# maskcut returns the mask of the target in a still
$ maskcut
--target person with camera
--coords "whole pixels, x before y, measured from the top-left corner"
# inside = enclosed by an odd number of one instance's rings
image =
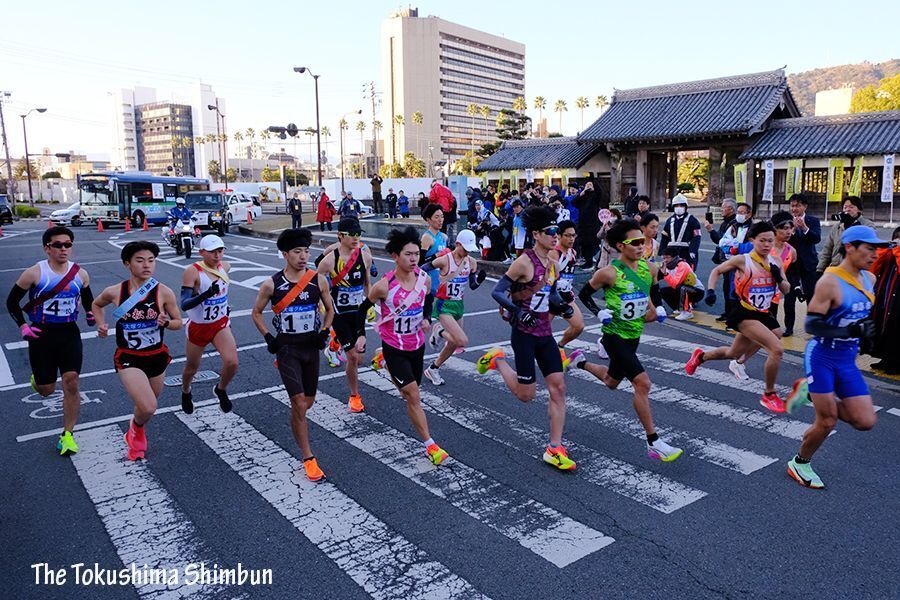
[[[819,278],[829,266],[836,266],[841,263],[842,259],[841,249],[843,248],[841,241],[844,231],[855,225],[861,225],[872,228],[876,225],[870,220],[862,216],[863,206],[862,200],[856,196],[847,196],[843,203],[841,212],[830,217],[838,223],[832,227],[821,249],[816,270]]]

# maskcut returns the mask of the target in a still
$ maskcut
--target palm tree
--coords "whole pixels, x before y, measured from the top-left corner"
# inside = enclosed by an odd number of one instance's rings
[[[512,105],[512,109],[520,113],[524,113],[525,110],[527,110],[527,103],[524,97],[520,96],[514,100]]]
[[[326,156],[328,151],[328,138],[330,137],[331,133],[330,129],[326,126],[322,126],[320,132],[321,136],[325,138],[325,150]]]
[[[364,134],[367,126],[365,121],[360,120],[356,124],[356,129],[360,135],[360,155],[359,176],[364,177],[362,165],[363,163],[363,158],[365,154],[364,139]]]
[[[542,96],[538,96],[534,98],[534,107],[539,111],[538,128],[539,132],[542,122],[542,112],[546,107],[546,99]]]
[[[205,135],[205,140],[207,144],[215,144],[214,149],[215,147],[215,153],[216,159],[220,161],[220,157],[218,156],[219,152],[219,148],[217,142],[218,138],[216,134],[209,133]]]
[[[580,129],[583,130],[584,128],[583,120],[584,110],[589,107],[589,102],[588,98],[584,96],[581,96],[576,99],[575,104],[580,111],[581,125]]]
[[[606,95],[598,95],[595,100],[595,107],[599,109],[601,114],[605,108],[609,106],[609,101]]]
[[[241,142],[243,139],[243,135],[240,130],[233,132],[232,137],[238,146],[238,163],[237,176],[239,180],[241,173],[241,161],[242,157],[241,146]]]
[[[377,120],[373,120],[373,132],[375,133],[374,140],[376,143],[374,144],[375,164],[375,168],[376,174],[378,171],[379,161],[377,141],[377,135],[383,128],[383,124]]]
[[[568,110],[565,100],[560,99],[556,101],[554,108],[554,112],[559,113],[559,132],[562,133],[562,114]]]
[[[466,109],[467,115],[471,117],[471,155],[474,156],[474,148],[475,126],[475,116],[480,113],[480,107],[473,103],[469,103]]]
[[[271,136],[271,132],[265,128],[260,130],[259,134],[261,141],[261,157],[267,160],[268,154],[267,143]]]
[[[255,137],[256,133],[254,129],[250,127],[245,129],[244,136],[248,141],[248,145],[250,149],[250,155],[251,161],[256,154],[255,150]],[[252,163],[251,165],[251,174],[252,172]]]
[[[424,122],[424,118],[423,114],[419,111],[415,111],[411,116],[412,123],[416,126],[416,156],[419,157],[421,153],[420,146],[420,135],[422,126]]]
[[[402,128],[405,124],[405,120],[402,114],[398,114],[393,116],[392,125],[392,132],[393,136],[392,145],[392,149],[395,163],[399,163],[403,162],[399,158],[399,146],[397,138],[402,135]]]
[[[339,121],[339,135],[341,140],[340,149],[341,153],[340,160],[341,169],[344,170],[344,165],[343,138],[343,132],[349,129],[349,125],[345,118],[342,117]]]

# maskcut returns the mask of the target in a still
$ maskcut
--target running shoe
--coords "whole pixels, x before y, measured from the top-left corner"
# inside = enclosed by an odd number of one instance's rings
[[[586,357],[584,352],[580,349],[577,349],[571,353],[568,358],[570,367],[573,366],[577,368],[586,361]]]
[[[311,457],[307,459],[304,459],[303,464],[306,477],[311,481],[316,482],[322,480],[325,476],[323,472],[318,465],[315,457]]]
[[[357,413],[364,412],[365,408],[361,400],[361,396],[358,394],[354,395],[349,396],[348,404],[349,410],[353,413]]]
[[[332,352],[337,353],[341,349],[341,345],[336,336],[335,332],[332,328],[330,331],[330,338],[328,347]]]
[[[725,313],[723,313],[716,317],[716,322],[725,322],[727,319],[727,314]]]
[[[735,360],[731,360],[728,366],[729,370],[733,373],[736,379],[740,381],[747,381],[751,378],[747,375],[744,364],[740,363]]]
[[[340,360],[336,352],[332,350],[330,346],[325,348],[324,353],[330,367],[334,368],[340,366]]]
[[[127,456],[128,460],[135,461],[139,459],[144,459],[147,446],[147,440],[142,428],[136,428],[132,422],[127,432],[125,433],[124,438],[127,448]]]
[[[32,389],[35,393],[39,393],[38,392],[36,381],[33,372],[30,377],[30,385]]]
[[[346,355],[344,350],[343,347],[339,347],[337,352],[336,354],[338,359],[340,363],[346,363],[347,361]]]
[[[453,354],[456,355],[461,354],[465,352],[465,348],[463,347],[458,347],[454,350]]]
[[[181,391],[181,405],[182,409],[185,414],[192,414],[194,409],[192,398],[192,392],[187,392]]]
[[[660,439],[658,439],[652,443],[648,443],[648,448],[647,453],[650,458],[661,460],[663,462],[671,462],[677,459],[683,454],[683,450],[672,446]]]
[[[441,464],[445,460],[449,457],[448,453],[438,446],[436,443],[432,443],[426,450],[429,460],[436,466]]]
[[[804,377],[796,380],[793,385],[791,392],[786,401],[786,413],[791,414],[800,406],[805,405],[810,403],[808,385],[808,380]]]
[[[608,354],[605,348],[602,343],[602,336],[597,339],[597,353],[600,359],[604,360],[608,360],[609,358]]]
[[[694,374],[701,363],[701,359],[704,352],[702,349],[698,348],[693,351],[690,360],[685,364],[685,370],[688,375],[694,375]]]
[[[814,489],[823,489],[825,486],[821,479],[813,470],[810,463],[797,463],[796,457],[788,462],[787,471],[790,476],[803,486]]]
[[[544,462],[552,465],[559,469],[564,471],[573,470],[576,468],[576,463],[568,457],[566,450],[562,445],[556,447],[548,446],[543,455]]]
[[[440,335],[444,328],[439,321],[432,326],[429,341],[430,345],[435,348],[437,347],[440,340],[442,339]]]
[[[376,351],[371,363],[372,369],[376,371],[379,371],[383,369],[385,365],[384,360],[383,350],[380,346]]]
[[[682,321],[693,319],[694,315],[692,311],[681,311],[678,315],[674,316],[675,320]]]
[[[445,381],[440,374],[438,368],[433,368],[429,366],[425,369],[424,374],[429,380],[433,385],[438,386],[444,385]]]
[[[778,396],[776,392],[765,392],[760,399],[760,404],[771,411],[777,413],[785,413],[786,409],[785,402]]]
[[[565,373],[568,369],[570,365],[570,359],[566,356],[565,349],[561,347],[559,349],[560,355],[562,362],[563,372]]]
[[[484,375],[487,371],[496,369],[496,359],[505,357],[503,350],[495,347],[491,349],[477,361],[476,365],[477,373]]]
[[[377,318],[377,314],[374,307],[372,307],[368,309],[367,314],[367,322],[369,323],[373,323],[375,322]]]
[[[57,449],[62,457],[68,454],[73,454],[77,453],[79,449],[71,432],[65,431],[59,438],[57,445]]]

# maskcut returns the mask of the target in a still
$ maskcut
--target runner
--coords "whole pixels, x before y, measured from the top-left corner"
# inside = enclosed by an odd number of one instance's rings
[[[42,245],[48,258],[28,268],[21,274],[8,294],[7,311],[19,327],[22,337],[28,344],[32,388],[44,398],[55,392],[57,377],[61,379],[63,395],[63,430],[57,442],[57,449],[61,456],[79,451],[73,437],[73,431],[78,419],[80,408],[79,374],[81,370],[83,356],[81,335],[77,323],[79,298],[85,311],[85,317],[89,326],[93,326],[95,322],[91,307],[93,300],[88,272],[69,260],[74,242],[74,235],[69,228],[54,226],[43,232]],[[23,308],[20,303],[27,293],[30,298]],[[26,324],[25,313],[32,323]]]
[[[231,412],[232,404],[227,394],[227,387],[237,371],[238,365],[237,347],[230,325],[229,316],[228,295],[230,263],[222,260],[225,248],[223,240],[218,235],[207,235],[201,239],[199,250],[202,260],[186,268],[183,274],[181,292],[181,308],[187,315],[189,320],[186,338],[186,360],[182,375],[182,385],[181,402],[183,411],[188,414],[193,413],[192,389],[191,384],[199,368],[203,351],[211,342],[222,358],[222,368],[219,380],[213,389],[223,412]]]
[[[753,224],[748,231],[747,238],[752,242],[753,250],[747,254],[733,256],[713,269],[709,276],[705,298],[706,305],[713,306],[716,300],[715,285],[721,275],[736,270],[734,289],[738,302],[729,313],[726,324],[738,333],[730,347],[722,347],[706,352],[699,348],[695,349],[685,368],[688,375],[693,375],[700,364],[709,360],[734,360],[741,366],[746,356],[759,347],[765,348],[768,354],[764,368],[765,391],[760,399],[760,404],[773,412],[785,413],[785,403],[775,392],[775,384],[783,353],[780,325],[769,311],[774,297],[779,290],[784,294],[790,291],[790,286],[784,278],[780,258],[771,256],[775,240],[774,226],[767,221],[760,221]]]
[[[550,252],[551,259],[558,263],[560,275],[557,284],[557,290],[564,299],[568,298],[573,310],[572,316],[567,319],[568,325],[558,344],[563,354],[564,365],[568,365],[568,360],[565,356],[564,351],[566,344],[579,337],[584,329],[584,317],[578,306],[574,302],[574,274],[577,267],[577,253],[574,247],[577,235],[575,223],[569,219],[558,222],[559,232],[558,244],[555,249]]]
[[[361,412],[365,409],[359,393],[358,376],[358,369],[361,358],[354,348],[357,340],[356,325],[356,312],[366,297],[370,286],[368,274],[371,266],[371,254],[360,249],[360,238],[363,231],[358,220],[350,218],[342,218],[338,225],[338,246],[323,256],[318,266],[319,274],[327,276],[330,281],[331,293],[336,312],[332,325],[334,338],[339,351],[343,352],[346,358],[345,371],[350,391],[348,405],[351,412]],[[338,356],[332,348],[325,348],[326,355],[330,354],[329,363]]]
[[[562,443],[565,415],[566,390],[561,353],[552,335],[551,322],[553,314],[570,318],[574,311],[559,295],[557,286],[558,266],[550,256],[551,250],[556,247],[559,228],[555,222],[555,212],[547,206],[529,206],[524,213],[524,226],[532,235],[536,245],[516,258],[492,292],[492,296],[509,314],[512,327],[511,344],[515,357],[515,370],[507,363],[503,349],[493,348],[478,360],[477,369],[481,375],[492,369],[497,370],[512,393],[522,402],[529,402],[536,397],[536,383],[535,362],[543,374],[550,396],[548,411],[550,422],[549,443],[543,455],[543,460],[561,470],[573,470],[577,465],[568,455]]]
[[[609,355],[609,366],[588,363],[582,351],[576,350],[570,358],[571,364],[592,374],[610,389],[616,389],[624,378],[628,379],[634,388],[633,407],[646,433],[648,456],[665,462],[675,461],[684,451],[670,445],[660,438],[654,426],[649,399],[651,381],[637,355],[637,348],[646,322],[664,322],[667,313],[662,305],[657,282],[658,266],[643,259],[645,240],[639,223],[631,219],[623,219],[612,225],[607,233],[607,242],[619,252],[619,258],[612,261],[610,265],[596,271],[579,293],[579,298],[590,311],[601,319],[603,332],[601,343]],[[599,309],[591,296],[601,289],[605,290],[606,309]]]
[[[433,298],[429,291],[428,274],[417,267],[420,249],[419,235],[414,227],[389,231],[385,248],[395,261],[396,267],[370,288],[368,297],[357,311],[357,334],[356,351],[364,355],[366,343],[364,325],[368,309],[378,303],[380,307],[380,318],[376,326],[383,343],[373,359],[373,366],[377,371],[387,366],[387,371],[406,403],[408,416],[423,441],[428,458],[434,465],[439,465],[448,458],[448,454],[436,444],[430,435],[426,415],[421,405],[420,388],[424,364],[424,336],[430,327]]]
[[[114,303],[118,305],[113,314],[117,349],[114,356],[114,366],[125,389],[134,404],[133,417],[124,438],[127,450],[127,458],[132,461],[144,458],[148,447],[146,426],[156,411],[159,397],[163,389],[166,367],[172,361],[164,341],[164,329],[177,330],[183,325],[174,291],[153,279],[159,248],[155,243],[146,240],[126,243],[121,252],[122,262],[130,272],[130,279],[104,289],[93,303],[93,311],[97,319],[98,337],[107,338],[109,327],[104,316],[105,307]]]
[[[814,337],[807,344],[805,352],[806,377],[797,380],[787,402],[787,411],[791,412],[811,398],[816,413],[814,422],[805,433],[797,455],[788,462],[787,473],[802,485],[816,489],[824,488],[823,482],[811,467],[810,460],[834,428],[838,419],[861,431],[870,430],[875,425],[876,417],[870,392],[855,362],[860,346],[860,341],[874,338],[877,328],[871,317],[874,295],[875,276],[869,270],[875,261],[878,248],[888,247],[890,243],[880,240],[872,228],[859,225],[846,228],[841,237],[843,259],[839,266],[828,268],[817,283],[813,297],[809,302],[805,328]]]
[[[329,330],[334,314],[334,308],[326,277],[307,267],[312,236],[308,228],[285,229],[279,236],[276,244],[285,259],[285,268],[263,282],[252,310],[252,318],[255,326],[264,337],[269,352],[276,355],[276,365],[291,402],[291,429],[296,442],[302,453],[304,470],[308,480],[317,481],[325,478],[310,447],[306,414],[315,401],[319,374],[319,351],[324,349],[328,340]],[[275,315],[272,320],[277,336],[270,334],[262,313],[270,302]],[[324,317],[320,317],[319,304],[325,308]]]
[[[454,251],[435,258],[423,265],[423,270],[427,272],[435,270],[441,274],[435,309],[438,315],[438,322],[431,328],[430,344],[436,348],[439,338],[447,341],[440,353],[423,373],[436,386],[443,385],[444,381],[438,369],[454,352],[467,346],[468,340],[463,328],[464,309],[464,297],[466,284],[472,290],[477,289],[487,276],[483,269],[476,272],[478,262],[469,254],[479,251],[474,232],[469,229],[463,229],[457,237]]]
[[[420,241],[422,253],[420,260],[420,265],[434,257],[439,256],[448,249],[448,236],[440,230],[444,221],[444,213],[439,204],[431,203],[426,206],[421,215],[429,227],[422,235]],[[431,282],[431,294],[436,296],[439,283],[439,274],[436,270],[430,272]]]

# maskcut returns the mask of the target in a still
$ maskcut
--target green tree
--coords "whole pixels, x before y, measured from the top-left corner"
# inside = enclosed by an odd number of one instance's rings
[[[425,177],[426,168],[425,162],[421,160],[412,152],[407,152],[404,157],[403,168],[406,177]]]
[[[261,178],[263,182],[276,182],[280,181],[280,173],[279,169],[273,169],[269,167],[265,167],[261,173]]]
[[[502,142],[488,142],[483,144],[476,150],[476,154],[483,159],[490,156],[499,150],[502,145]]]
[[[470,153],[474,155],[475,131],[475,116],[479,114],[480,110],[479,106],[473,103],[467,105],[466,111],[467,115],[471,117],[471,146]],[[473,170],[471,173],[474,174]]]
[[[242,153],[241,151],[242,147],[241,143],[244,138],[243,133],[239,130],[233,133],[232,137],[238,146],[238,167],[237,172],[238,178],[240,177],[241,169],[240,169],[242,157]],[[229,174],[228,181],[236,181],[239,179],[233,179]],[[233,171],[230,167],[227,171]]]
[[[559,115],[559,131],[562,132],[562,120],[563,112],[567,112],[567,105],[565,101],[561,99],[556,101],[554,108],[554,112],[557,112]]]
[[[684,160],[678,165],[677,174],[679,184],[687,183],[692,185],[700,194],[704,194],[709,184],[709,159],[704,157],[692,157]]]
[[[496,130],[498,138],[502,140],[507,140],[511,139],[515,140],[527,138],[530,130],[530,120],[525,114],[509,109],[501,109],[498,113],[496,120]]]
[[[58,179],[62,178],[61,172],[57,171],[49,171],[40,176],[42,180],[53,179]],[[34,175],[34,170],[33,173]]]
[[[606,95],[598,95],[595,99],[595,107],[599,109],[601,114],[605,108],[609,106],[609,101]]]
[[[589,102],[588,98],[584,96],[581,96],[576,99],[575,104],[576,108],[578,108],[580,112],[580,117],[581,121],[580,130],[584,131],[584,110],[589,107]]]
[[[237,180],[237,174],[234,168],[233,167],[229,167],[226,169],[227,179],[230,182],[236,182]]]
[[[468,173],[470,174],[474,174],[474,168],[483,160],[483,156],[479,156],[477,152],[466,152],[464,156],[453,163],[451,170],[454,173],[460,175]]]
[[[420,111],[416,111],[412,113],[411,118],[412,123],[416,126],[416,156],[420,156],[422,154],[420,146],[420,142],[421,130],[423,126],[424,120],[424,115]]]
[[[524,113],[525,110],[527,110],[527,103],[524,97],[520,96],[513,101],[512,106],[512,110],[519,113]]]
[[[405,120],[402,114],[393,115],[392,124],[392,146],[393,156],[396,157],[399,152],[399,139],[403,134],[403,127],[405,124]]]
[[[856,91],[853,95],[850,109],[851,113],[900,110],[900,74],[882,79],[877,86],[866,86]]]
[[[214,181],[220,180],[221,174],[221,168],[219,162],[216,160],[210,160],[208,164],[208,171],[210,178]]]
[[[379,167],[379,175],[383,178],[402,178],[407,176],[403,166],[395,162],[396,163],[384,164]]]
[[[539,130],[542,124],[542,114],[544,109],[546,109],[546,99],[542,96],[538,96],[534,98],[534,108],[538,110],[539,114],[538,126]]]
[[[364,134],[367,126],[365,121],[360,120],[356,124],[356,129],[360,135],[360,156],[359,167],[356,171],[357,175],[352,176],[356,178],[364,178],[365,176],[363,165],[365,154]]]

